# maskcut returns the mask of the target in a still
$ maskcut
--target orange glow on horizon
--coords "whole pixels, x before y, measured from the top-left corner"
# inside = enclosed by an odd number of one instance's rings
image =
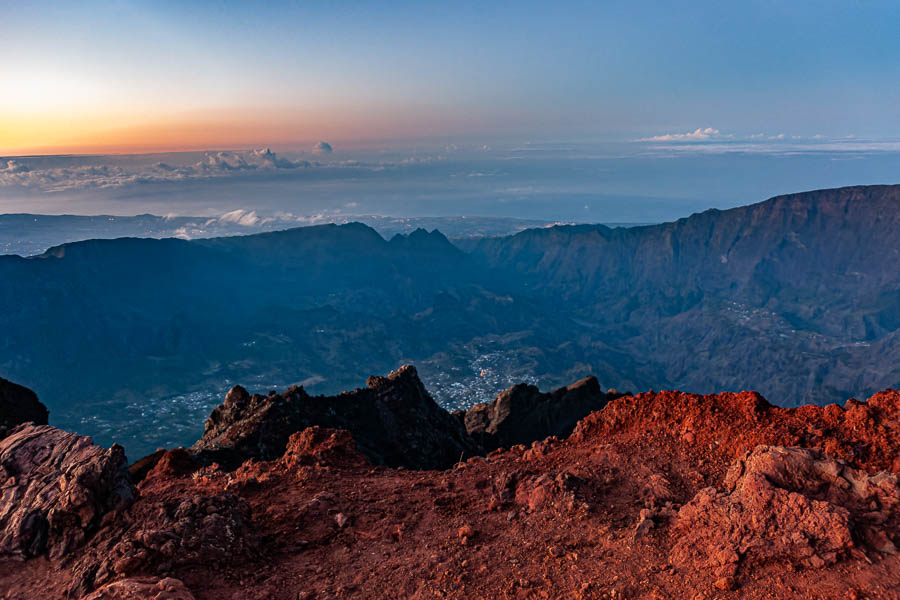
[[[256,122],[238,117],[228,118],[223,116],[218,118],[193,119],[189,118],[159,118],[138,123],[120,123],[112,125],[99,119],[67,118],[20,120],[12,124],[0,123],[0,152],[7,155],[20,154],[110,154],[179,151],[305,143],[313,143],[321,137],[310,128],[294,123],[287,126],[266,122]]]
[[[220,110],[177,115],[149,115],[139,120],[124,114],[84,115],[19,115],[8,117],[0,113],[0,155],[101,154],[121,154],[243,148],[270,146],[304,150],[322,139],[347,147],[390,141],[409,140],[463,133],[474,129],[483,132],[487,124],[466,122],[427,110],[379,111],[349,110],[343,107],[337,110]]]

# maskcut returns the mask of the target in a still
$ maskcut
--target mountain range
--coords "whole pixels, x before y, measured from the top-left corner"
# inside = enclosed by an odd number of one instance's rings
[[[101,444],[122,441],[131,456],[196,440],[208,411],[235,381],[257,388],[300,384],[312,392],[336,393],[371,374],[413,362],[438,402],[450,409],[465,409],[522,380],[546,388],[594,374],[603,387],[630,390],[677,388],[697,392],[757,390],[778,405],[825,404],[900,384],[900,186],[867,186],[793,194],[726,211],[711,210],[669,223],[624,229],[593,225],[557,226],[454,244],[438,231],[418,230],[386,239],[364,224],[322,225],[253,235],[191,240],[122,238],[62,244],[34,257],[0,256],[0,375],[33,388],[50,409],[50,423],[96,437]]]
[[[291,214],[259,215],[255,210],[237,209],[215,216],[161,216],[146,214],[131,216],[109,215],[56,215],[21,213],[0,214],[0,254],[16,254],[24,256],[40,254],[52,246],[91,239],[110,239],[122,237],[177,238],[191,239],[253,234],[307,225],[359,222],[367,224],[384,236],[391,237],[399,233],[409,233],[419,228],[439,229],[448,236],[463,241],[472,238],[511,234],[530,228],[549,226],[555,223],[538,220],[507,217],[395,217],[371,215],[322,214],[299,217]],[[634,224],[618,223],[611,226],[628,226]]]

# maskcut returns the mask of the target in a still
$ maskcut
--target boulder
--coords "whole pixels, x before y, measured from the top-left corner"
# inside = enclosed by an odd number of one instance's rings
[[[250,508],[246,501],[227,491],[210,493],[194,493],[189,496],[144,489],[143,485],[141,502],[135,504],[130,511],[115,523],[116,535],[85,553],[72,569],[75,579],[75,589],[87,591],[116,580],[150,573],[163,578],[179,568],[212,564],[231,565],[259,556],[259,539],[252,522]]]
[[[677,523],[680,533],[669,559],[676,566],[713,568],[720,577],[733,576],[740,560],[788,562],[792,566],[819,567],[831,565],[848,556],[858,543],[870,550],[888,554],[896,553],[895,542],[900,531],[900,491],[896,475],[883,471],[871,476],[819,451],[799,448],[759,446],[732,465],[727,474],[724,491],[708,488],[702,490],[678,512]]]
[[[300,466],[309,466],[313,465],[337,467],[357,467],[364,466],[367,462],[364,456],[359,452],[355,443],[348,431],[316,427],[305,428],[302,432],[293,434],[290,438],[286,450],[279,462],[288,469]]]
[[[227,491],[209,495],[196,495],[190,498],[174,499],[160,504],[152,514],[142,516],[111,552],[116,559],[115,572],[130,575],[138,566],[142,570],[158,564],[168,563],[181,565],[200,564],[210,560],[225,562],[255,552],[258,542],[251,524],[250,508],[244,500]]]
[[[107,513],[125,507],[135,496],[129,480],[123,447],[116,445],[107,450],[93,444],[91,439],[44,425],[25,424],[13,429],[0,443],[0,557],[25,559],[47,553],[53,558],[60,557],[82,545],[96,530]]]
[[[84,600],[195,600],[194,596],[181,580],[170,578],[157,579],[149,578],[129,578],[106,584],[84,598]]]

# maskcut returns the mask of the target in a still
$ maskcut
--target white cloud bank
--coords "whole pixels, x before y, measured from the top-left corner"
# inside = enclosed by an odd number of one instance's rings
[[[60,192],[81,189],[93,189],[114,188],[133,184],[163,182],[174,182],[222,177],[236,174],[258,172],[273,172],[309,168],[316,165],[306,160],[291,160],[280,157],[268,148],[243,152],[206,152],[200,161],[190,164],[173,165],[166,162],[123,162],[101,156],[89,158],[77,157],[67,161],[54,160],[45,162],[38,159],[0,159],[0,186],[33,188],[46,192]]]
[[[683,133],[673,133],[660,135],[642,139],[637,141],[703,141],[721,137],[731,137],[729,136],[722,136],[720,130],[710,127],[698,128],[691,132]]]

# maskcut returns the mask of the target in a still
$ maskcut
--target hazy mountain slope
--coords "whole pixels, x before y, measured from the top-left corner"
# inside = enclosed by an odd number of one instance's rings
[[[870,186],[818,191],[777,197],[757,204],[724,211],[710,210],[672,223],[624,229],[611,229],[601,226],[575,226],[528,230],[512,237],[484,239],[473,253],[490,265],[531,277],[537,287],[562,290],[567,296],[592,301],[605,296],[600,291],[635,293],[653,289],[669,297],[686,296],[685,289],[694,294],[741,298],[763,305],[771,301],[799,305],[817,300],[803,315],[811,320],[821,317],[828,307],[821,301],[858,304],[861,300],[884,313],[890,303],[884,303],[884,288],[896,289],[900,282],[900,186]]]
[[[147,214],[133,216],[109,215],[56,215],[21,213],[0,214],[0,254],[35,255],[62,244],[92,239],[131,237],[154,238],[179,237],[193,239],[252,234],[310,225],[359,222],[369,225],[387,239],[399,234],[408,234],[419,228],[438,229],[450,238],[457,238],[462,244],[484,236],[505,235],[518,232],[531,227],[542,227],[552,224],[546,221],[504,217],[395,217],[371,215],[324,214],[302,217],[288,215],[276,216],[259,216],[253,211],[239,209],[215,217],[185,216],[159,216]]]
[[[641,353],[659,358],[667,368],[664,384],[697,389],[760,388],[784,403],[831,400],[830,387],[836,399],[842,394],[867,393],[898,382],[897,347],[891,343],[900,323],[900,186],[871,186],[819,191],[778,197],[758,204],[725,211],[710,210],[669,224],[627,229],[579,226],[527,231],[510,237],[482,240],[473,256],[504,273],[506,281],[524,280],[537,295],[560,294],[579,313]]]
[[[470,253],[462,252],[438,232],[418,231],[386,240],[364,224],[316,226],[248,236],[189,241],[136,239],[98,240],[62,245],[32,259],[0,256],[0,375],[29,385],[48,403],[53,423],[97,436],[104,444],[116,438],[138,453],[195,439],[208,410],[235,381],[262,387],[302,383],[313,393],[333,393],[372,373],[412,361],[439,401],[454,409],[489,400],[499,391],[520,380],[552,388],[593,373],[603,386],[628,390],[678,388],[699,392],[757,389],[779,404],[824,403],[900,385],[900,203],[900,187],[874,186],[796,194],[729,211],[709,211],[663,225],[627,229],[581,226],[531,230],[509,237],[482,240]]]
[[[164,444],[184,443],[197,435],[207,412],[230,383],[238,380],[262,386],[302,383],[315,392],[338,391],[374,370],[389,370],[404,361],[422,362],[424,374],[462,371],[467,378],[479,377],[471,362],[500,349],[518,366],[496,378],[493,386],[505,387],[527,367],[528,374],[569,376],[573,363],[579,366],[576,374],[594,370],[579,353],[565,346],[578,326],[564,318],[550,318],[541,303],[516,301],[490,291],[487,272],[437,232],[417,231],[388,241],[363,224],[310,227],[250,236],[191,241],[139,239],[98,240],[62,245],[34,258],[0,257],[0,277],[11,284],[0,290],[0,373],[27,383],[49,404],[55,423],[97,436],[99,440],[122,439],[131,452],[142,453]],[[598,362],[596,368],[618,382],[622,368]],[[494,388],[482,396],[461,395],[466,402],[489,400]],[[631,361],[620,353],[613,360]]]

